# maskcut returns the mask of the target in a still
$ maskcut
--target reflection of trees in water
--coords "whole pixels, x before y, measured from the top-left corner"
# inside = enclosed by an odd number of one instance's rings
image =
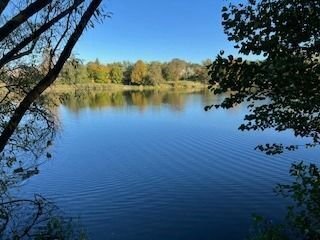
[[[16,240],[25,239],[78,239],[85,236],[83,232],[75,227],[75,223],[63,217],[63,215],[55,205],[51,202],[39,195],[35,195],[33,199],[10,199],[6,201],[2,201],[0,204],[1,207],[0,212],[0,235],[1,239],[18,239]]]
[[[16,190],[21,187],[25,181],[35,175],[39,174],[39,166],[52,156],[48,151],[56,134],[58,124],[56,103],[56,99],[51,96],[41,97],[41,98],[31,106],[8,143],[5,147],[4,151],[0,153],[0,239],[73,239],[71,236],[79,235],[63,216],[63,215],[54,204],[43,197],[37,194],[33,198],[25,199],[17,195]],[[0,117],[0,126],[1,130],[6,120],[6,115],[10,109],[1,110]]]
[[[153,95],[151,97],[151,104],[154,106],[161,106],[163,103],[163,98],[165,94],[164,92],[158,91],[154,91]]]
[[[180,111],[184,110],[186,102],[190,96],[196,94],[200,96],[203,103],[207,103],[212,102],[212,95],[207,94],[206,91],[190,91],[186,92],[180,91],[169,91],[151,90],[146,91],[127,91],[105,92],[79,91],[72,93],[65,93],[60,96],[61,103],[68,107],[72,112],[77,112],[85,108],[98,109],[111,107],[116,108],[121,108],[127,106],[134,106],[138,107],[142,111],[148,107],[158,107],[164,104],[169,106],[172,110],[176,111]]]
[[[149,100],[147,96],[146,96],[144,92],[133,92],[131,93],[132,105],[139,107],[140,110],[144,110],[146,106],[150,105],[149,104]]]
[[[203,91],[201,96],[202,100],[203,106],[207,106],[213,103],[221,102],[223,99],[223,97],[219,95],[215,95],[213,94],[209,91]]]
[[[60,99],[61,103],[67,106],[70,110],[74,112],[78,112],[80,110],[85,108],[98,109],[104,108],[112,106],[113,107],[121,107],[125,105],[127,101],[126,102],[125,97],[122,93],[118,92],[111,93],[109,92],[94,92],[78,91],[74,93],[64,93],[60,95]]]
[[[16,195],[15,190],[18,188],[23,187],[22,184],[28,179],[35,175],[39,174],[38,165],[39,167],[39,159],[35,159],[24,163],[24,167],[14,168],[16,167],[6,165],[3,161],[1,162],[0,199],[0,239],[18,239],[16,240],[25,239],[85,239],[84,233],[77,224],[77,223],[66,217],[64,215],[54,203],[44,198],[43,196],[36,194],[31,198],[25,198]]]
[[[182,111],[184,108],[186,100],[186,94],[176,93],[178,92],[171,92],[173,93],[168,93],[168,94],[164,96],[164,103],[168,104],[173,110],[178,111]]]

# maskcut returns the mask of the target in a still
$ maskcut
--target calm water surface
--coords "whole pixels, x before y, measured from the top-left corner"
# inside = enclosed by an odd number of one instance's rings
[[[91,239],[140,240],[171,240],[243,239],[247,236],[252,213],[263,214],[276,221],[284,215],[284,202],[272,192],[275,183],[288,181],[288,170],[292,160],[315,160],[317,155],[315,150],[301,151],[274,157],[267,156],[254,150],[255,145],[270,142],[293,142],[291,134],[276,134],[271,131],[263,132],[242,133],[237,129],[246,110],[243,106],[229,111],[217,110],[206,112],[202,108],[207,104],[220,101],[209,93],[155,92],[127,92],[122,93],[82,93],[74,95],[66,94],[61,98],[63,102],[58,111],[61,124],[61,130],[52,151],[54,158],[42,166],[40,175],[33,177],[24,188],[25,194],[39,193],[52,200],[68,215],[80,218]]]

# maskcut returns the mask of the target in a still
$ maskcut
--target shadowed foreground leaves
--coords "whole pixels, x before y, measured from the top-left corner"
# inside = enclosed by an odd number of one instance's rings
[[[253,1],[243,4],[231,4],[223,9],[223,26],[229,40],[234,42],[239,54],[246,55],[257,55],[261,60],[253,61],[245,60],[239,57],[226,56],[222,50],[210,68],[210,89],[216,94],[227,93],[228,95],[221,104],[208,106],[207,110],[213,107],[220,108],[231,108],[241,103],[247,103],[249,112],[245,117],[245,123],[240,126],[240,130],[263,130],[272,128],[278,131],[292,130],[295,136],[311,139],[309,143],[305,146],[309,147],[318,145],[320,140],[320,86],[319,82],[320,74],[319,54],[320,44],[320,2],[316,1],[298,0],[300,1],[291,0],[285,1],[269,0]],[[298,146],[285,146],[277,144],[264,145],[257,148],[270,154],[281,153],[284,149],[295,150]]]

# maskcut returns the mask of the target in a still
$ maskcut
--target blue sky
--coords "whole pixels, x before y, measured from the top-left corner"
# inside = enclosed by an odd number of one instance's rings
[[[98,25],[93,29],[88,30],[79,42],[75,50],[76,55],[85,60],[93,60],[98,58],[103,62],[109,62],[126,60],[133,61],[140,59],[148,61],[156,60],[165,61],[175,58],[179,58],[194,62],[200,62],[205,59],[210,58],[214,58],[221,49],[226,50],[226,53],[235,53],[232,43],[228,42],[221,26],[221,7],[227,2],[224,0],[199,0],[195,1],[191,0],[186,1],[180,0],[105,0],[104,4],[106,11],[110,11],[114,14],[111,19],[106,19],[103,24]]]

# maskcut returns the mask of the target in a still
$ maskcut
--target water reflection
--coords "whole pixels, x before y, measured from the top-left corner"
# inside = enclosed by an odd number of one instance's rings
[[[126,91],[106,92],[78,91],[70,93],[64,93],[59,96],[61,103],[67,107],[71,112],[78,112],[86,108],[93,110],[109,108],[123,108],[129,106],[136,106],[140,111],[144,111],[147,107],[159,107],[165,104],[175,111],[182,111],[185,109],[187,100],[191,93],[199,95],[203,98],[203,106],[212,103],[214,96],[207,91],[203,90],[175,91],[163,91],[152,90],[148,91]]]

